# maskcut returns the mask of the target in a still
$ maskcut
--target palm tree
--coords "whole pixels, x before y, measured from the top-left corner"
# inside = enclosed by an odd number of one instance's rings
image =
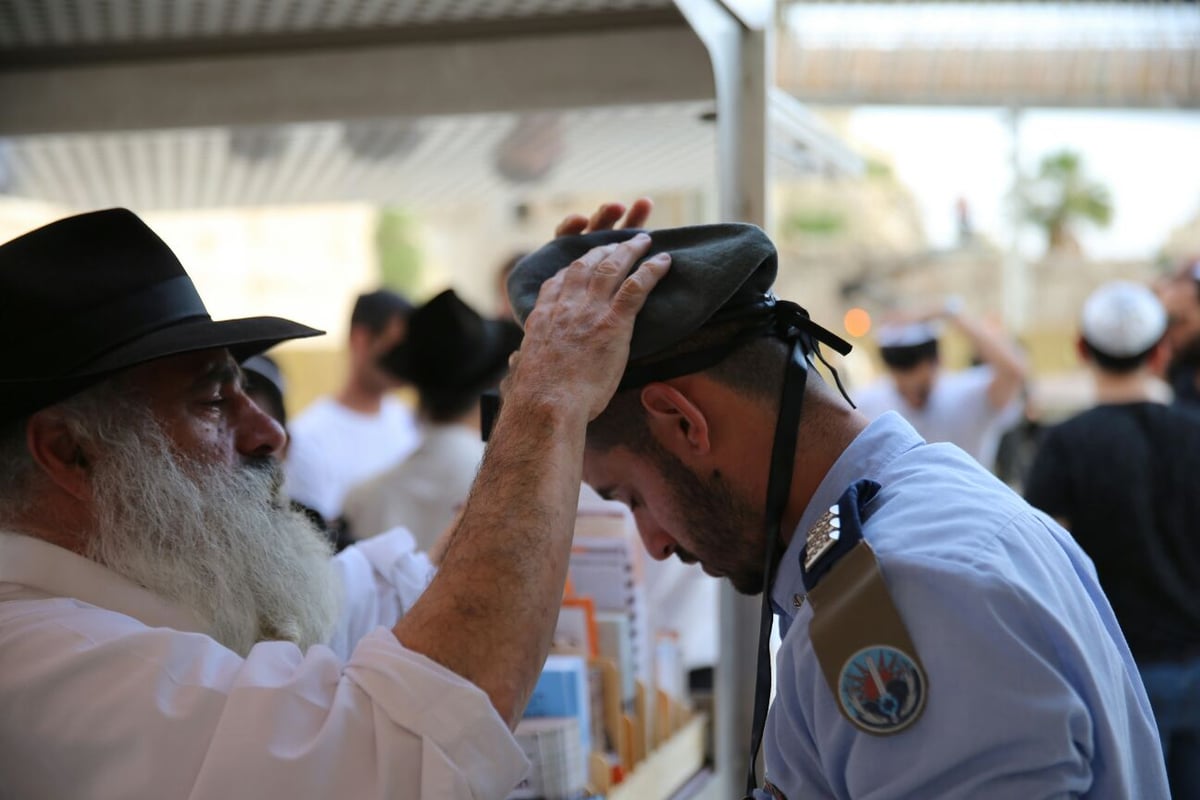
[[[1082,220],[1105,228],[1112,219],[1112,202],[1108,188],[1084,175],[1081,156],[1075,152],[1064,150],[1044,157],[1034,178],[1028,182],[1023,193],[1023,215],[1025,220],[1040,227],[1047,235],[1048,251],[1078,255],[1081,251],[1074,227]]]

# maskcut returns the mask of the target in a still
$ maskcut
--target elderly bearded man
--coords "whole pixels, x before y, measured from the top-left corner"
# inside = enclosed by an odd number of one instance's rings
[[[213,322],[181,265],[163,242],[132,213],[117,209],[67,218],[0,246],[0,567],[0,793],[13,798],[504,798],[528,767],[511,733],[544,663],[565,578],[586,424],[608,402],[624,364],[634,315],[669,263],[665,256],[625,277],[650,241],[644,237],[583,256],[546,288],[559,303],[553,312],[533,316],[506,387],[506,401],[474,490],[433,581],[405,535],[380,537],[330,560],[321,536],[280,500],[277,459],[284,432],[245,395],[237,361],[280,341],[319,332],[276,317]],[[608,205],[592,219],[564,222],[564,233],[614,225],[624,209]],[[627,221],[644,219],[649,204],[638,203]]]

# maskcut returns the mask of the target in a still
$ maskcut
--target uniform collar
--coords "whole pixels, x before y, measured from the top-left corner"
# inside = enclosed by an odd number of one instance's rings
[[[793,619],[797,611],[794,599],[797,591],[802,592],[804,586],[801,574],[801,555],[807,539],[806,533],[824,512],[839,499],[849,486],[861,479],[872,479],[886,485],[879,477],[888,465],[901,454],[925,442],[919,435],[897,412],[887,412],[869,424],[841,454],[822,480],[807,506],[779,564],[772,590],[772,600],[776,613]]]
[[[208,627],[193,613],[168,601],[96,562],[40,539],[0,530],[0,583],[17,584],[54,597],[70,598],[132,617],[151,627],[163,627],[190,632],[209,633]]]

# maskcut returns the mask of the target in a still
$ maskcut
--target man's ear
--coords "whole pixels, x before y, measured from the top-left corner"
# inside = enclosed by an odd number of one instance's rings
[[[48,478],[65,491],[78,499],[86,499],[90,494],[90,455],[68,425],[62,413],[53,409],[46,409],[33,414],[26,426],[26,445],[32,457]]]
[[[1093,360],[1085,340],[1082,336],[1078,336],[1076,340],[1076,354],[1082,364],[1090,364]]]
[[[370,330],[364,325],[357,325],[350,328],[348,339],[349,349],[356,354],[369,348],[372,336]]]
[[[673,386],[665,383],[653,382],[642,388],[640,399],[647,414],[650,431],[663,446],[676,455],[682,457],[686,455],[705,456],[711,451],[710,435],[707,417],[688,396]]]
[[[1154,375],[1165,375],[1170,361],[1170,352],[1164,337],[1158,341],[1151,351],[1147,359],[1147,364]]]

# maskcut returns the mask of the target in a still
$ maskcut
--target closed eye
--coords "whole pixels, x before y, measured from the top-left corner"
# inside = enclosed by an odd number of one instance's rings
[[[642,505],[635,497],[627,497],[621,492],[612,487],[596,488],[597,493],[603,499],[607,501],[614,501],[623,503],[633,512]]]

